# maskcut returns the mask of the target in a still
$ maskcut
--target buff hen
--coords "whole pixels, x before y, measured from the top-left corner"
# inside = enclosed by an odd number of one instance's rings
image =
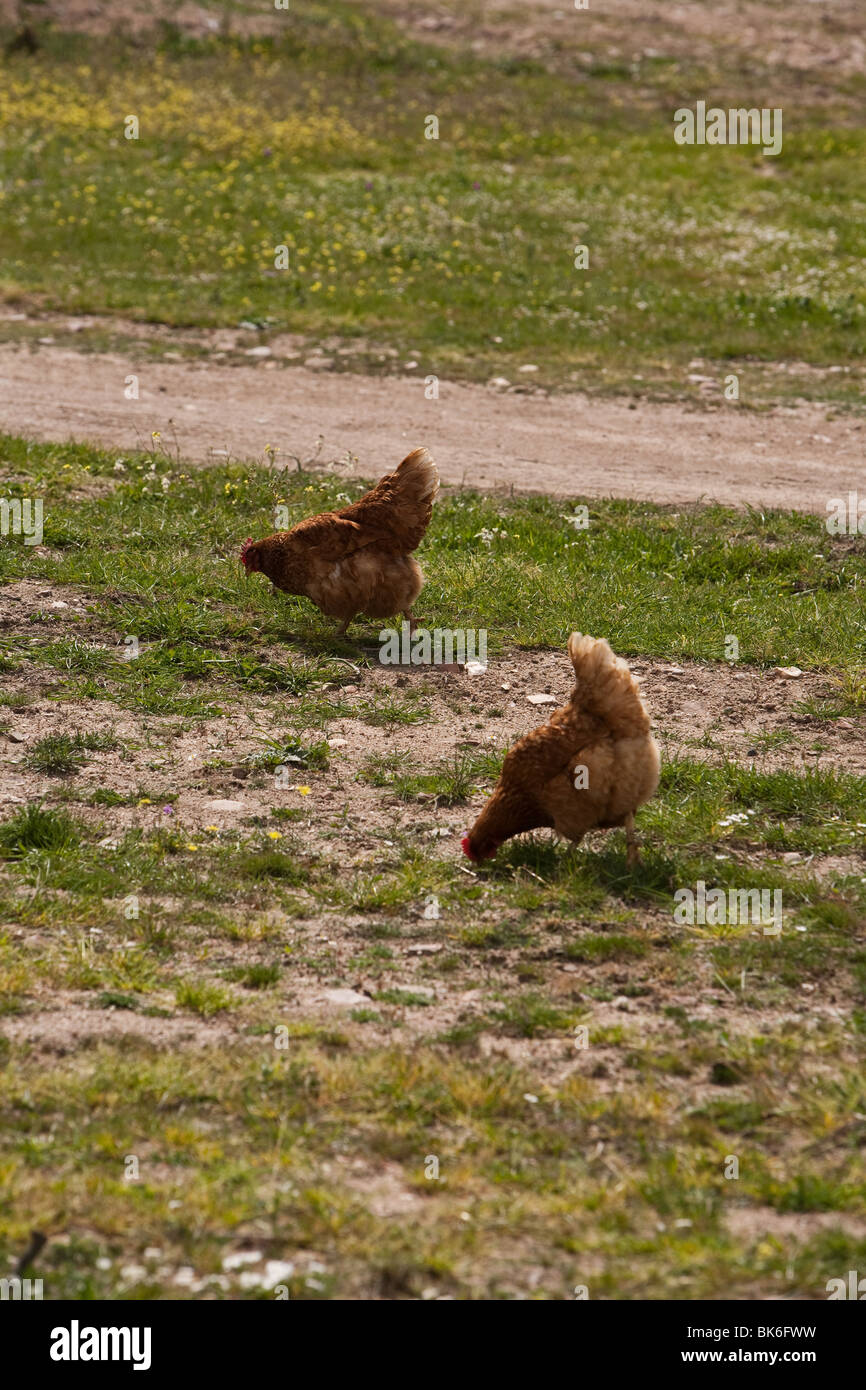
[[[244,542],[240,556],[247,574],[261,572],[282,592],[308,597],[326,616],[341,620],[340,635],[344,635],[350,622],[360,613],[374,619],[390,618],[400,613],[413,625],[412,607],[423,586],[423,572],[411,553],[420,545],[429,524],[440,478],[428,450],[419,447],[403,459],[396,471],[383,477],[376,486],[356,502],[337,512],[324,513],[303,521],[291,529],[254,542],[251,537]]]
[[[552,826],[559,835],[578,843],[591,828],[626,827],[628,865],[636,864],[638,855],[634,826],[634,811],[653,796],[659,782],[660,760],[658,747],[651,734],[649,718],[636,683],[623,659],[617,658],[606,641],[573,632],[567,647],[577,683],[568,703],[551,714],[549,721],[524,737],[507,753],[496,789],[461,844],[469,858],[476,861],[492,857],[504,841],[522,832]]]

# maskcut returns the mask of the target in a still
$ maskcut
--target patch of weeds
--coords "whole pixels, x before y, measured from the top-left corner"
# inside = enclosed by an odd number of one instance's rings
[[[182,981],[175,987],[175,997],[178,1007],[187,1009],[205,1018],[233,1008],[234,1000],[230,993],[213,984]]]
[[[249,754],[245,760],[247,765],[256,769],[274,770],[282,766],[321,771],[328,770],[330,750],[327,740],[320,740],[313,744],[305,745],[297,739],[285,739],[283,740],[268,740],[266,748],[262,751]]]
[[[274,850],[265,850],[257,852],[249,852],[238,857],[237,868],[242,877],[258,881],[270,879],[277,879],[295,887],[307,882],[309,876],[308,871],[285,854]]]
[[[564,954],[569,960],[591,963],[613,960],[625,960],[640,959],[647,955],[648,949],[647,942],[637,937],[614,933],[610,934],[592,934],[582,937],[577,941],[568,943],[564,948]]]
[[[459,934],[461,944],[469,948],[480,949],[503,947],[514,947],[524,944],[528,939],[529,932],[517,923],[510,921],[502,921],[495,924],[480,924],[462,929]]]
[[[819,720],[831,721],[845,717],[856,717],[866,712],[866,671],[854,669],[846,671],[830,680],[830,690],[826,695],[810,697],[798,704],[796,708],[801,712]]]
[[[65,812],[52,810],[30,803],[0,825],[0,856],[9,859],[21,858],[31,851],[54,851],[75,848],[79,842],[79,832],[75,823]]]
[[[399,725],[411,725],[428,721],[432,715],[429,703],[421,698],[417,692],[412,691],[402,698],[386,695],[360,701],[354,707],[352,715],[375,727],[393,727]]]
[[[476,790],[477,760],[464,752],[458,752],[451,760],[444,760],[427,773],[405,771],[405,754],[371,758],[359,774],[359,779],[378,787],[387,787],[402,800],[409,800],[420,795],[446,806],[461,804]]]
[[[238,967],[230,969],[225,972],[225,978],[240,985],[246,989],[255,990],[267,989],[277,984],[281,977],[281,967],[277,964],[256,964],[248,967]]]
[[[63,734],[47,735],[34,744],[25,757],[26,765],[36,771],[49,775],[66,775],[76,771],[85,763],[87,752],[114,751],[119,747],[119,741],[113,735],[85,734],[77,733],[73,735]]]
[[[474,1048],[480,1035],[485,1029],[485,1020],[480,1017],[475,1016],[460,1019],[451,1027],[439,1035],[438,1041],[450,1047],[459,1049],[466,1048]]]
[[[429,996],[398,988],[377,991],[373,997],[376,1001],[398,1006],[417,1007],[429,1007],[433,1001]]]
[[[103,991],[95,1002],[96,1007],[103,1009],[113,1009],[137,1011],[139,1007],[138,1000],[131,995],[109,991]]]
[[[761,1198],[777,1210],[785,1212],[816,1212],[842,1210],[849,1206],[856,1193],[852,1187],[829,1180],[819,1174],[799,1173],[789,1182],[781,1183],[768,1179],[761,1189]]]
[[[503,1008],[492,1015],[490,1021],[498,1026],[499,1030],[505,1033],[526,1038],[538,1037],[551,1032],[562,1032],[572,1027],[577,1015],[573,1013],[567,1013],[553,1005],[546,996],[535,992],[530,992],[507,1001]]]

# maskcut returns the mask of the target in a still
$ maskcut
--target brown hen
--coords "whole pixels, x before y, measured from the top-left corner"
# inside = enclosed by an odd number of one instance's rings
[[[430,521],[439,480],[435,464],[425,448],[416,449],[358,501],[336,512],[323,513],[303,521],[290,530],[243,544],[240,557],[248,573],[261,572],[281,591],[309,598],[325,615],[341,620],[340,634],[344,634],[353,618],[362,613],[373,619],[391,618],[399,612],[413,624],[412,607],[423,585],[423,573],[411,554],[421,543]]]
[[[496,789],[462,843],[465,853],[475,861],[493,856],[504,841],[522,832],[552,826],[559,835],[578,843],[590,828],[626,827],[628,865],[637,863],[637,844],[634,831],[634,811],[653,796],[659,782],[659,749],[651,734],[649,718],[636,683],[624,661],[616,657],[605,640],[573,633],[567,646],[577,684],[568,703],[551,714],[549,721],[520,740],[507,754]]]

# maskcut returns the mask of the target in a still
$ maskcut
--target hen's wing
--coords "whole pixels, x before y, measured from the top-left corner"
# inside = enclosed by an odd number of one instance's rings
[[[360,545],[376,544],[380,548],[395,554],[409,554],[419,546],[431,519],[433,502],[439,488],[439,478],[434,462],[427,450],[421,447],[409,454],[393,473],[387,475],[357,502],[341,510],[337,515],[342,523],[349,523],[358,528],[354,548]],[[351,533],[341,531],[340,535],[348,540]]]
[[[576,750],[573,731],[566,726],[550,723],[540,726],[522,738],[507,754],[503,763],[500,780],[503,785],[523,785],[534,791],[538,790],[549,780],[566,769]]]
[[[418,547],[428,526],[439,483],[438,474],[428,451],[422,448],[414,451],[403,460],[395,472],[386,476],[357,502],[335,512],[320,514],[301,522],[285,535],[284,543],[294,553],[315,554],[329,563],[338,562],[359,549],[374,546],[389,554],[406,555]]]
[[[367,535],[358,524],[344,518],[339,513],[322,513],[299,523],[284,535],[283,543],[287,551],[299,558],[314,555],[330,563],[338,562],[360,548],[372,544],[373,538]]]

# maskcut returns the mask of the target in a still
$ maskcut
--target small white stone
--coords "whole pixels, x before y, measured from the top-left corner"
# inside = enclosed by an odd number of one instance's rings
[[[320,997],[322,1001],[346,1007],[352,1007],[360,1004],[369,1005],[370,1000],[367,996],[347,988],[326,989]]]
[[[222,1261],[222,1268],[225,1270],[232,1270],[253,1263],[259,1263],[263,1257],[261,1252],[255,1251],[238,1251],[229,1254],[224,1257]]]

